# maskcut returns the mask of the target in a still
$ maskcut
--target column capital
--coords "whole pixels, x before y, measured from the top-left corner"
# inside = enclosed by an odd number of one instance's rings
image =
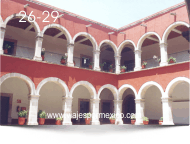
[[[99,99],[90,99],[90,102],[95,102],[93,103],[98,102],[101,100]]]
[[[145,99],[135,99],[135,103],[138,103],[145,102]]]
[[[43,38],[42,36],[38,36],[37,34],[36,39],[37,40],[41,40],[42,42]]]
[[[122,103],[124,101],[122,100],[113,100],[115,104],[116,103]]]
[[[41,95],[28,95],[28,99],[30,100],[34,99],[38,100],[40,96]]]
[[[93,54],[94,53],[100,54],[100,50],[93,50]]]
[[[169,45],[166,43],[159,43],[159,46],[162,47],[167,47]]]
[[[172,101],[172,98],[168,97],[163,97],[161,98],[162,102],[167,102]]]
[[[1,32],[5,32],[6,30],[6,28],[4,27],[0,27]]]
[[[63,96],[62,99],[63,100],[73,100],[73,97],[67,97]]]
[[[134,52],[135,54],[140,53],[142,53],[142,51],[137,49],[138,50],[134,50]]]
[[[74,47],[74,44],[72,43],[67,43],[67,47]]]
[[[120,55],[116,55],[113,57],[117,58],[121,58],[121,56]]]

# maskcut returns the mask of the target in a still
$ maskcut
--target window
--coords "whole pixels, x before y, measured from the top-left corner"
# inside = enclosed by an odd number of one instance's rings
[[[82,58],[82,63],[81,67],[86,68],[88,68],[89,67],[90,59],[91,58],[83,57]]]

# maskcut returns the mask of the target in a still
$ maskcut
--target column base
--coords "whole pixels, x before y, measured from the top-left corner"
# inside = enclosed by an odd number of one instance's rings
[[[117,71],[114,73],[119,74],[120,74],[120,71]]]
[[[95,67],[94,70],[99,71],[101,71],[101,69],[97,67]]]
[[[40,57],[34,56],[33,60],[42,61],[42,57]]]
[[[67,66],[72,67],[74,67],[74,63],[71,63],[67,62]]]
[[[63,122],[62,125],[72,125],[72,122]]]
[[[167,66],[168,64],[168,62],[162,62],[161,61],[160,66]]]
[[[96,122],[91,122],[91,125],[100,125],[100,122],[98,121],[94,121]]]
[[[143,122],[135,122],[135,125],[144,125]]]
[[[38,125],[38,122],[28,122],[27,125]]]
[[[162,125],[176,125],[172,122],[163,122]]]
[[[136,67],[135,66],[134,71],[138,71],[142,69],[142,67]]]
[[[4,54],[4,50],[0,50],[0,54]]]
[[[123,121],[121,120],[116,121],[118,120],[116,120],[115,124],[118,125],[123,125]]]

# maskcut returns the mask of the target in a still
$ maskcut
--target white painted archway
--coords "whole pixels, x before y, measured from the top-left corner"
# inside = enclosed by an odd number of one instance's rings
[[[155,32],[148,32],[144,34],[139,40],[137,44],[136,50],[141,50],[142,45],[145,39],[150,36],[152,35],[156,35],[159,41],[160,44],[161,40],[161,37]]]
[[[137,97],[137,92],[135,88],[131,85],[127,84],[125,84],[121,86],[118,91],[118,96],[120,97],[118,97],[121,101],[122,99],[123,94],[127,89],[131,89],[133,92],[136,99]]]
[[[28,77],[22,74],[18,73],[10,73],[3,75],[0,79],[0,85],[2,85],[2,84],[6,79],[11,78],[17,78],[21,79],[25,81],[29,89],[30,94],[29,92],[30,95],[35,95],[35,86],[32,80]]]
[[[110,40],[105,40],[101,41],[101,43],[99,44],[99,48],[97,49],[101,50],[101,46],[105,43],[110,45],[112,48],[114,52],[115,56],[117,56],[118,55],[117,50],[117,46]]]
[[[188,23],[180,21],[179,21],[172,23],[165,31],[162,38],[161,42],[163,43],[167,43],[167,40],[168,36],[172,30],[173,29],[178,26],[181,25],[183,25],[189,28],[190,26]]]
[[[3,20],[0,14],[0,27],[3,23]]]
[[[69,97],[73,97],[73,93],[76,88],[81,85],[88,89],[89,90],[91,99],[96,99],[96,91],[93,85],[90,83],[86,81],[80,81],[76,83],[72,86],[72,87],[70,91],[70,93]]]
[[[68,30],[61,25],[57,24],[49,24],[45,26],[41,32],[41,34],[42,38],[45,32],[48,28],[54,28],[59,29],[62,33],[63,31],[63,35],[64,33],[66,37],[68,43],[72,43],[72,38]]]
[[[132,44],[132,45],[134,48],[135,51],[136,47],[135,43],[131,40],[126,40],[122,42],[119,46],[117,51],[118,55],[121,55],[121,53],[123,49],[126,44]]]
[[[40,89],[41,91],[42,86],[48,82],[53,82],[58,84],[63,88],[64,88],[63,92],[66,94],[63,96],[68,97],[69,95],[69,90],[66,84],[65,83],[65,82],[58,78],[54,77],[50,77],[48,78],[47,78],[41,81],[38,85],[36,90],[36,94],[39,95]]]
[[[91,42],[93,46],[93,50],[98,50],[98,45],[96,41],[93,36],[88,33],[84,32],[80,32],[76,34],[73,38],[72,44],[73,42],[73,45],[75,41],[78,36],[83,36],[89,39]]]
[[[111,91],[113,95],[115,100],[118,100],[118,92],[116,87],[110,84],[105,84],[107,85],[104,85],[99,89],[98,94],[98,100],[100,97],[100,95],[102,91],[106,88],[110,90]]]
[[[32,22],[28,21],[28,19],[30,17],[23,15],[25,14],[13,14],[9,16],[4,20],[3,26],[6,27],[7,23],[12,19],[17,18],[23,18],[24,16],[24,20],[25,20],[32,24],[34,26],[35,32],[38,33],[36,34],[40,36],[40,31],[41,31],[39,26],[36,21]]]

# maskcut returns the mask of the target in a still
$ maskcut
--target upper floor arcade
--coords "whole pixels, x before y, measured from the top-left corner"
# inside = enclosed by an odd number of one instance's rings
[[[176,58],[176,63],[180,63],[185,61],[189,61],[189,44],[185,36],[189,29],[188,15],[187,14],[185,3],[181,3],[168,9],[164,10],[153,15],[121,28],[117,29],[98,23],[88,19],[77,16],[68,12],[62,11],[65,15],[57,19],[54,23],[50,17],[48,23],[44,23],[40,20],[36,19],[34,22],[30,22],[28,18],[31,11],[33,11],[33,15],[39,16],[45,10],[52,11],[53,7],[38,3],[34,1],[27,2],[22,0],[17,1],[11,0],[13,1],[2,1],[2,5],[7,6],[11,9],[12,8],[14,12],[9,12],[2,9],[1,17],[1,42],[0,51],[3,55],[6,48],[7,50],[6,54],[40,61],[43,59],[48,62],[51,63],[61,64],[61,58],[65,59],[65,65],[72,67],[87,68],[99,71],[112,72],[119,74],[124,65],[126,67],[126,71],[138,71],[142,69],[142,65],[147,63],[146,68],[150,68],[162,66],[166,66],[169,64],[168,59],[172,57]],[[25,11],[27,15],[22,19],[26,22],[20,22],[20,20],[23,16],[19,11]],[[27,3],[31,5],[26,8],[23,7]],[[60,8],[55,10],[60,12]],[[15,7],[16,4],[17,10]]]

